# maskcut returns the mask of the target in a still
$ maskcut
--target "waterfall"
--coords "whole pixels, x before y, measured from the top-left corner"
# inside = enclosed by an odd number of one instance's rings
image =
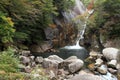
[[[77,41],[76,42],[76,46],[79,46],[79,41],[82,39],[84,39],[84,35],[87,25],[87,21],[89,17],[93,12],[95,10],[91,10],[87,12],[89,13],[88,14],[85,18],[85,21],[83,25],[82,24],[83,29],[81,31],[80,29],[79,35],[81,36],[79,36]]]
[[[78,31],[78,37],[76,41],[76,45],[70,46],[66,46],[63,48],[70,49],[79,49],[83,48],[79,45],[79,41],[84,38],[84,34],[87,26],[87,21],[89,17],[93,12],[95,10],[87,10],[87,9],[80,0],[75,0],[75,4],[74,8],[67,11],[68,12],[63,12],[63,15],[68,23],[73,23],[77,25],[80,29]],[[86,14],[87,12],[87,14],[84,21],[82,21],[79,19],[75,21],[73,21],[75,18],[81,15],[82,15]]]

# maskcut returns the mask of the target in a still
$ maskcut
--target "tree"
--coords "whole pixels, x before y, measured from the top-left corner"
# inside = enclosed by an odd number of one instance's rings
[[[14,24],[10,17],[7,17],[3,14],[5,13],[0,12],[0,39],[2,43],[8,43],[13,41],[13,39],[11,39],[15,36],[14,35],[15,30],[13,26],[14,26]]]

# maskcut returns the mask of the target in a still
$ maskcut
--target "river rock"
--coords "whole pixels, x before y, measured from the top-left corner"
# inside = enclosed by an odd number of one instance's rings
[[[24,69],[24,72],[29,73],[32,71],[31,67],[30,66],[26,66]]]
[[[116,68],[117,64],[117,60],[110,60],[112,61],[108,62],[108,66],[114,68]]]
[[[72,73],[76,72],[82,68],[84,64],[84,62],[82,60],[78,59],[72,63],[68,65],[69,71]]]
[[[97,57],[98,53],[94,51],[92,51],[88,54],[93,57]]]
[[[43,63],[44,64],[42,64],[44,68],[56,68],[54,69],[58,68],[59,61],[55,60],[47,59],[49,58],[44,58]]]
[[[36,63],[34,61],[30,63],[32,64],[30,66],[32,67],[36,67]]]
[[[99,66],[101,67],[98,67],[97,71],[98,69],[98,73],[99,72],[102,74],[107,74],[107,66],[103,65]]]
[[[56,55],[52,55],[48,57],[48,59],[53,60],[55,60],[59,62],[59,63],[63,61],[64,60]]]
[[[107,48],[103,49],[102,54],[103,52],[104,57],[108,60],[119,60],[120,56],[120,52],[119,49],[110,47],[111,48]]]
[[[117,70],[112,68],[108,68],[108,71],[113,74],[117,73]]]
[[[96,59],[96,61],[95,65],[98,66],[102,65],[103,61],[103,60],[99,58],[100,59]]]
[[[38,63],[42,63],[43,61],[43,57],[38,57],[38,55],[35,59],[35,62]]]
[[[19,57],[22,64],[27,65],[30,63],[30,58],[29,58],[25,56],[21,56]]]
[[[36,56],[31,56],[29,57],[31,61],[34,61],[35,57]]]
[[[93,62],[92,64],[89,64],[88,67],[89,70],[94,71],[95,70],[95,66]]]
[[[23,56],[27,56],[26,57],[30,55],[30,51],[28,50],[23,50],[19,53]]]

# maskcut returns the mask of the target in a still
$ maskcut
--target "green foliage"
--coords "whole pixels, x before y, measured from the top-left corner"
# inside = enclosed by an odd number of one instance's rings
[[[21,43],[25,41],[26,42],[29,44],[35,43],[39,43],[43,40],[45,40],[44,28],[49,27],[47,26],[50,26],[48,25],[53,23],[53,17],[58,15],[59,11],[63,11],[68,9],[69,7],[70,9],[73,4],[74,4],[74,0],[1,0],[0,3],[0,11],[5,12],[3,13],[7,13],[8,16],[11,17],[14,23],[14,24],[16,31],[14,36],[14,40],[17,41],[21,42]]]
[[[13,26],[14,24],[11,19],[10,17],[6,17],[1,11],[0,14],[0,39],[3,43],[12,42],[12,39],[14,35],[15,30]]]
[[[31,80],[28,78],[26,78],[23,74],[19,73],[2,73],[4,74],[0,74],[0,80],[26,80],[24,79]]]
[[[63,11],[69,10],[68,9],[73,7],[75,0],[54,0],[54,3],[58,10]]]
[[[105,12],[109,14],[111,16],[116,16],[120,15],[120,0],[107,0],[103,3]]]
[[[89,21],[89,25],[92,27],[89,28],[89,32],[95,32],[94,30],[100,31],[100,34],[104,34],[104,37],[111,39],[112,38],[118,37],[120,38],[119,34],[120,28],[119,29],[120,23],[119,25],[120,21],[120,0],[99,0],[101,1],[96,0],[95,3],[95,8],[94,6],[95,11],[92,17],[94,18]]]
[[[91,0],[81,0],[85,6],[89,6],[87,5],[89,4]]]
[[[6,72],[18,72],[18,68],[19,60],[16,58],[15,58],[13,49],[9,48],[7,48],[9,49],[0,53],[0,70],[2,70]]]

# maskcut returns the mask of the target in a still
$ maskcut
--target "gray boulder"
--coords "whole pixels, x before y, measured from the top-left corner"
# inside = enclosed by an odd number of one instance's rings
[[[59,68],[61,68],[67,70],[72,73],[76,72],[82,68],[84,64],[84,63],[80,58],[79,60],[76,56],[72,56],[68,58],[59,64]]]
[[[83,67],[84,63],[82,60],[78,59],[76,60],[70,64],[68,66],[69,71],[72,73],[73,73],[79,70]]]
[[[43,63],[43,67],[48,68],[58,68],[58,64],[62,62],[64,60],[56,55],[52,55],[47,58],[44,58]]]
[[[55,60],[59,62],[59,63],[63,61],[63,59],[56,55],[52,55],[48,57],[48,59],[53,60]]]
[[[22,64],[26,65],[30,63],[30,58],[29,58],[25,56],[21,56],[19,57]]]
[[[119,61],[120,56],[120,52],[119,49],[110,47],[111,48],[107,48],[103,49],[102,54],[103,52],[103,56],[108,60],[115,60]]]
[[[59,61],[53,60],[47,59],[49,58],[44,58],[43,63],[44,64],[42,64],[44,68],[58,68]]]

